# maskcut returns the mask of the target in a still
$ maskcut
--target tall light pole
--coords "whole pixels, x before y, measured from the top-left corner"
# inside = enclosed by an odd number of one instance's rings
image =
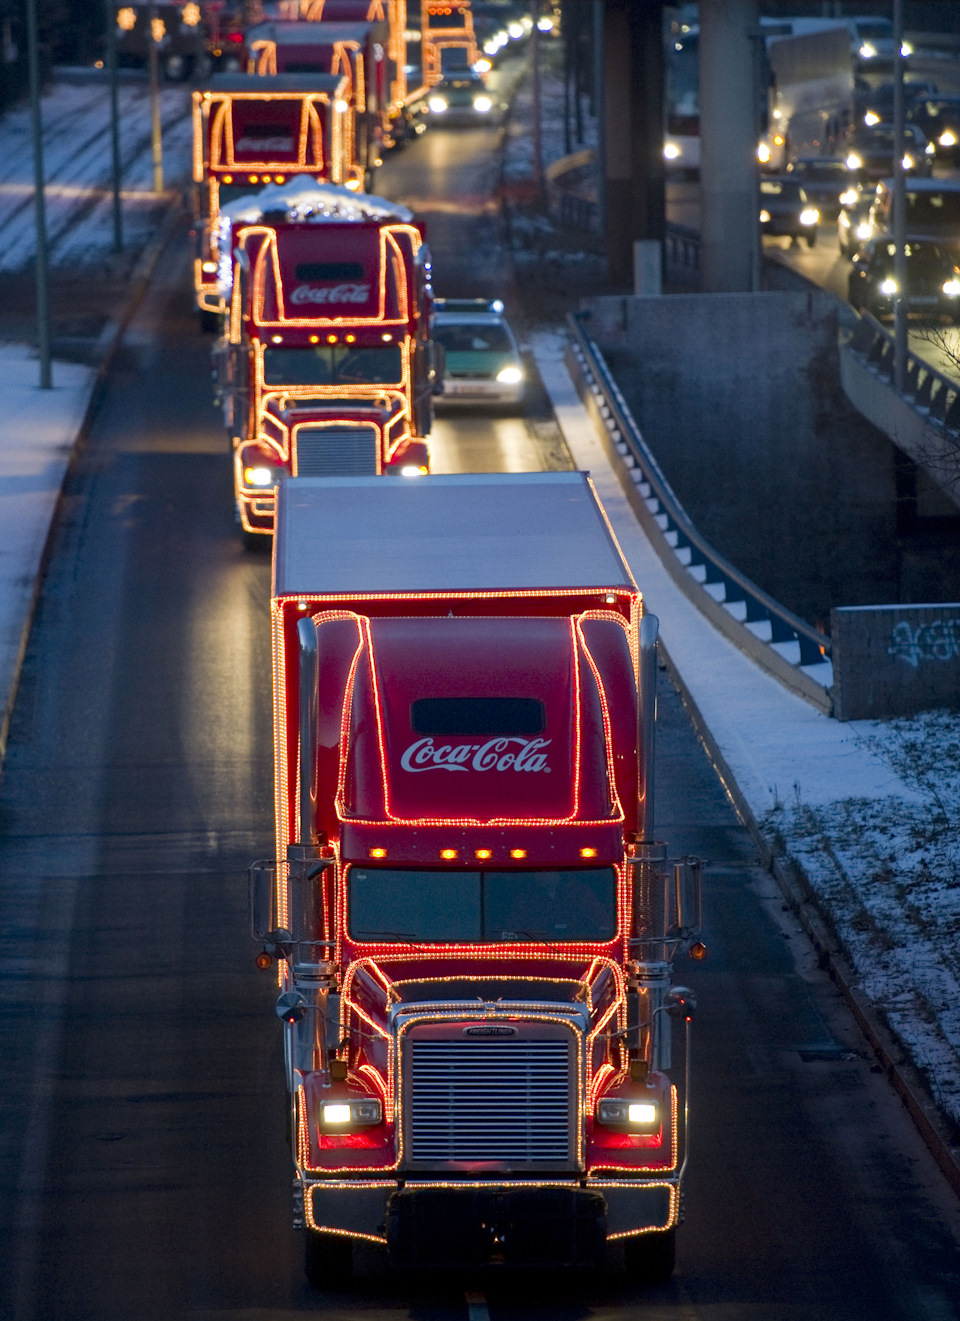
[[[116,254],[123,251],[123,240],[121,192],[122,180],[119,144],[119,126],[115,6],[112,0],[104,0],[106,23],[106,49],[110,91],[112,180],[113,202],[113,247]]]
[[[162,20],[157,18],[155,4],[151,2],[148,8],[149,36],[148,52],[152,132],[153,186],[154,193],[160,195],[163,191],[162,137],[159,103],[159,45],[162,38]]]
[[[894,88],[893,232],[894,240],[894,278],[896,285],[894,308],[894,382],[897,392],[903,393],[906,383],[907,337],[907,320],[906,193],[904,163],[904,58],[902,54],[903,36],[903,0],[893,0]]]
[[[44,187],[43,132],[40,98],[40,75],[36,0],[27,0],[26,9],[28,36],[28,55],[34,170],[36,237],[35,275],[36,283],[38,350],[40,368],[40,389],[52,389],[49,281]]]

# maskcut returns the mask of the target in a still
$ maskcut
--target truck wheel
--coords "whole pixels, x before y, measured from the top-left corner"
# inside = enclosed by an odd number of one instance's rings
[[[644,1234],[624,1240],[624,1256],[626,1269],[629,1276],[638,1282],[650,1285],[663,1285],[671,1278],[675,1263],[675,1229]]]
[[[306,1235],[304,1265],[305,1276],[314,1289],[328,1289],[347,1282],[352,1274],[353,1244],[351,1239],[345,1236],[326,1234],[307,1230]]]

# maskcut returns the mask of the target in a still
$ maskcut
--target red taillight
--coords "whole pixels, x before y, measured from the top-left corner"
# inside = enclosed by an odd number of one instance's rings
[[[240,32],[227,33],[224,39],[228,42],[239,44],[243,42],[245,36]]]

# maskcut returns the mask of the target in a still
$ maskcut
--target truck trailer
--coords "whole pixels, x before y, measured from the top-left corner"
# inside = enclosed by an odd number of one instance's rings
[[[276,793],[276,857],[251,867],[251,913],[259,966],[277,972],[295,1176],[294,1223],[306,1231],[306,1276],[319,1288],[350,1272],[353,1243],[379,1244],[397,1261],[450,1266],[585,1266],[621,1244],[629,1271],[651,1281],[671,1274],[688,1144],[690,1026],[696,996],[670,976],[678,950],[701,958],[699,861],[670,861],[653,828],[653,760],[657,633],[586,473],[429,476],[414,484],[365,479],[289,479],[278,490],[272,600]]]
[[[419,476],[429,471],[428,435],[432,425],[434,388],[441,388],[442,374],[435,369],[432,335],[433,308],[429,252],[409,210],[380,198],[304,178],[266,188],[223,209],[218,247],[228,258],[220,293],[228,307],[224,334],[213,350],[224,419],[233,440],[236,505],[243,531],[253,538],[273,532],[275,487],[288,476],[357,475]]]

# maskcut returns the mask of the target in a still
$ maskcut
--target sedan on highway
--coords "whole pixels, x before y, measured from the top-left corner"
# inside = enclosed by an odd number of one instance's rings
[[[933,144],[938,158],[949,160],[956,165],[960,159],[960,95],[937,95],[921,99],[906,112],[908,121],[919,128]]]
[[[910,238],[905,243],[906,281],[903,293],[909,315],[931,319],[944,318],[955,324],[960,316],[960,272],[952,256],[936,243],[925,239]],[[849,302],[854,309],[870,313],[879,319],[892,317],[898,288],[895,276],[895,244],[887,235],[867,240],[853,258],[853,266],[849,278]]]
[[[879,123],[858,130],[849,141],[845,158],[848,169],[860,181],[878,181],[891,175],[893,162],[895,137],[893,124]],[[935,148],[918,127],[909,124],[904,126],[904,170],[914,176],[928,177],[932,170]]]
[[[441,404],[491,404],[518,407],[524,398],[524,372],[518,345],[503,314],[503,303],[499,300],[461,300],[439,299],[435,302],[434,339],[442,347],[444,355],[443,391],[437,402]]]
[[[760,179],[760,208],[759,217],[761,233],[770,236],[789,237],[792,243],[798,243],[802,237],[810,248],[815,245],[820,221],[820,211],[813,204],[798,180],[787,176],[766,176]]]
[[[786,172],[789,177],[798,181],[809,199],[819,209],[822,219],[835,220],[842,204],[842,196],[850,189],[850,173],[844,159],[839,157],[806,155],[798,157],[787,165]]]
[[[458,125],[483,123],[496,119],[503,108],[488,88],[482,75],[471,69],[444,76],[432,89],[428,97],[429,117],[432,125]]]
[[[848,187],[841,198],[841,207],[837,217],[837,227],[839,251],[842,256],[851,257],[862,243],[874,235],[874,228],[871,218],[871,211],[876,195],[876,189],[871,186],[858,186]]]

